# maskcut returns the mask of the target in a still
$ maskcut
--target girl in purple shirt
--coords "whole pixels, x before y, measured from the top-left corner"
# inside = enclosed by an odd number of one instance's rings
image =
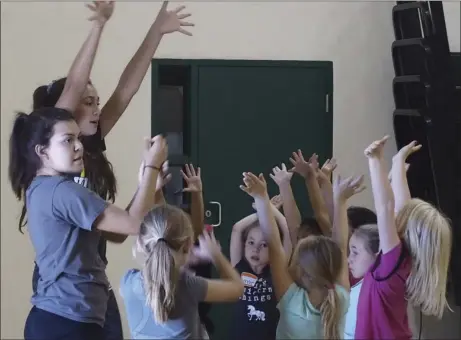
[[[412,335],[409,327],[407,311],[407,300],[416,307],[420,307],[424,314],[441,317],[447,304],[445,296],[447,275],[451,248],[451,228],[449,222],[435,207],[424,201],[411,199],[406,178],[405,162],[407,157],[421,148],[413,142],[402,148],[393,158],[392,177],[392,188],[383,162],[383,147],[390,137],[386,136],[380,140],[374,142],[364,151],[369,161],[370,174],[377,218],[381,251],[371,269],[365,274],[359,298],[357,323],[355,333],[355,339],[411,339]]]

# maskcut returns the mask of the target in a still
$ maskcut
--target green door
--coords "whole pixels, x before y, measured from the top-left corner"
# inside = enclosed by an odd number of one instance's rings
[[[268,175],[274,166],[284,161],[289,168],[289,158],[293,150],[302,149],[306,157],[314,152],[318,153],[321,161],[331,156],[333,132],[332,119],[332,63],[325,62],[214,61],[200,61],[192,74],[191,99],[191,117],[192,159],[201,166],[208,223],[217,225],[214,229],[224,251],[228,256],[231,228],[235,222],[252,212],[251,199],[238,187],[242,182],[242,171],[264,172],[271,196],[277,194],[276,186]],[[223,304],[214,306],[211,313],[215,326],[214,339],[226,339],[227,329],[230,319],[230,305]],[[311,214],[304,182],[297,177],[293,182],[296,199],[304,216]]]

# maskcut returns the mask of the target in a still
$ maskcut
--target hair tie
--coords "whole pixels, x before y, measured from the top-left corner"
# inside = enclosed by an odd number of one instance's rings
[[[167,244],[168,247],[170,247],[170,245],[168,241],[164,238],[159,238],[157,241],[157,243],[164,242],[166,244]]]
[[[55,82],[55,80],[53,80],[47,87],[47,94],[50,94],[52,87]]]

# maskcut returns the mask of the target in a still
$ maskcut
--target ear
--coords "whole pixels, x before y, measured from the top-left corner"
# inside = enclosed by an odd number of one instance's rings
[[[35,147],[35,151],[39,158],[47,157],[46,150],[46,148],[42,145],[36,145]]]

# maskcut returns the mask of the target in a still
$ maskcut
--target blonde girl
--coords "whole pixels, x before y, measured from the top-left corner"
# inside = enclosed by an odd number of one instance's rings
[[[411,339],[412,335],[408,322],[407,301],[422,308],[423,313],[440,317],[446,305],[445,292],[446,281],[451,248],[451,229],[449,223],[438,210],[431,205],[420,200],[411,200],[406,177],[405,162],[408,156],[421,148],[413,142],[401,149],[393,160],[392,189],[387,175],[383,159],[383,148],[389,136],[373,142],[364,152],[368,159],[376,211],[377,213],[380,244],[380,252],[375,263],[365,276],[360,295],[357,312],[360,316],[357,320],[355,339],[381,339],[386,338]]]
[[[139,255],[143,264],[141,270],[129,270],[123,278],[121,284],[121,292],[126,308],[132,339],[199,339],[203,333],[199,321],[198,304],[203,301],[208,302],[222,302],[238,300],[243,292],[243,284],[238,273],[234,270],[229,262],[221,252],[220,248],[212,234],[205,233],[199,237],[199,245],[198,249],[192,249],[194,238],[193,229],[188,215],[180,209],[169,205],[160,205],[153,209],[146,217],[141,227],[141,231],[136,244],[135,255]],[[196,276],[184,267],[191,250],[199,257],[211,260],[221,275],[222,280],[209,280]]]
[[[258,177],[251,173],[244,173],[244,185],[240,188],[254,198],[260,224],[268,244],[271,270],[280,317],[276,335],[276,339],[340,339],[343,331],[342,327],[347,307],[348,293],[348,272],[344,253],[337,243],[330,238],[322,236],[311,236],[300,241],[294,251],[290,267],[288,268],[287,256],[284,251],[273,215],[267,191],[267,186],[262,174]]]

